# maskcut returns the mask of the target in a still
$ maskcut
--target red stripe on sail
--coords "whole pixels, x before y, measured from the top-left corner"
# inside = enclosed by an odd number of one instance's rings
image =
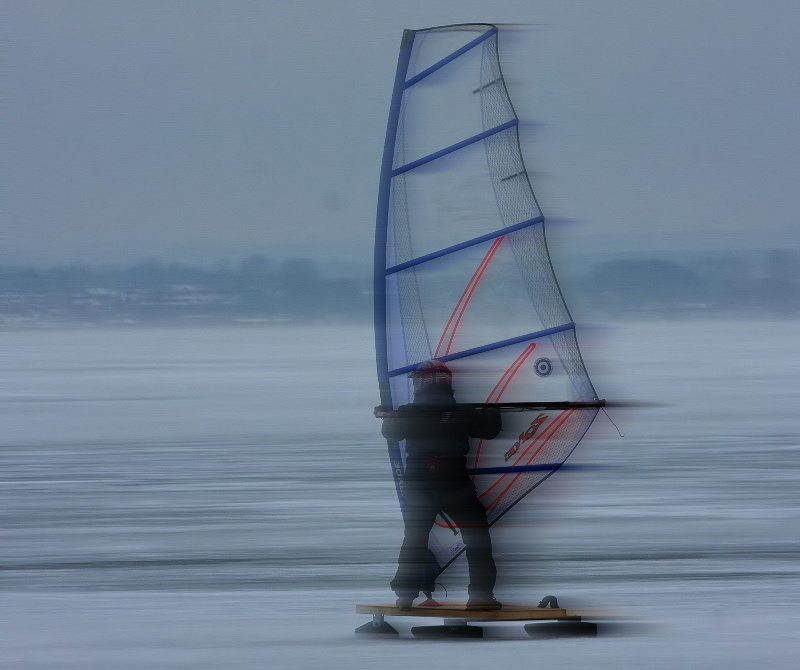
[[[435,350],[434,357],[439,357],[445,340],[452,325],[453,327],[444,354],[449,353],[461,321],[478,285],[482,279],[497,250],[502,242],[505,236],[499,236],[493,243],[487,251],[466,286],[449,318]]]

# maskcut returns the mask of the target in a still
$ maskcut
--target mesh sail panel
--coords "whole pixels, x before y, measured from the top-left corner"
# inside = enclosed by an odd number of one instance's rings
[[[498,56],[498,31],[494,26],[473,24],[405,32],[399,58],[382,165],[375,247],[375,317],[377,362],[382,405],[396,407],[411,401],[409,373],[420,362],[434,358],[448,362],[458,403],[561,403],[564,407],[503,413],[503,433],[491,441],[474,440],[468,457],[475,483],[492,524],[565,462],[593,421],[599,409],[569,407],[567,403],[598,401],[581,357],[571,318],[553,272],[545,238],[544,219],[530,183],[519,146],[518,121],[503,79]],[[459,529],[441,517],[430,535],[430,547],[443,570],[463,549]],[[389,444],[389,453],[402,507],[402,475],[405,461],[404,444]]]

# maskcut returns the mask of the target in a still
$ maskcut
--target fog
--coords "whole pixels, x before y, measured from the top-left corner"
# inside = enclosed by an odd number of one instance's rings
[[[145,259],[200,264],[238,260],[254,252],[279,260],[298,255],[320,262],[360,263],[371,257],[378,174],[394,70],[402,29],[469,21],[507,23],[499,44],[511,97],[523,124],[523,149],[534,188],[547,218],[579,221],[578,225],[552,226],[549,235],[565,264],[622,253],[670,256],[685,250],[797,249],[799,94],[795,31],[800,10],[789,0],[760,4],[746,1],[606,2],[498,0],[490,9],[476,0],[335,3],[318,0],[288,3],[191,1],[43,2],[5,4],[3,211],[5,259],[36,265],[111,262],[131,264]]]

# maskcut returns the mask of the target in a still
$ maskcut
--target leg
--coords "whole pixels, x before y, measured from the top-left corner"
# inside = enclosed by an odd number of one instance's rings
[[[403,511],[405,533],[398,560],[398,568],[395,576],[390,585],[399,596],[415,598],[425,585],[425,575],[427,560],[429,534],[438,512],[436,497],[422,486],[412,484],[406,488],[406,505]]]
[[[492,596],[496,581],[496,567],[493,557],[492,544],[485,509],[479,500],[471,481],[467,480],[453,489],[447,497],[445,510],[453,519],[460,529],[465,546],[470,578],[469,593],[479,598],[488,598]]]

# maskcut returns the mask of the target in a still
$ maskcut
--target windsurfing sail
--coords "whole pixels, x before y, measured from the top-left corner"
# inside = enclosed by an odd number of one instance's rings
[[[377,216],[374,277],[376,353],[381,405],[391,409],[412,401],[411,373],[420,362],[436,358],[450,366],[458,403],[493,404],[506,409],[503,433],[492,441],[473,440],[467,462],[492,524],[562,465],[585,434],[602,405],[589,378],[577,344],[574,325],[553,271],[545,239],[544,218],[532,189],[519,144],[519,122],[506,89],[498,55],[498,28],[487,24],[468,24],[404,31],[396,73],[382,163]],[[438,517],[428,543],[440,572],[464,549],[459,530],[448,518]],[[402,476],[405,465],[404,443],[389,442],[389,455],[402,508],[404,504]]]

